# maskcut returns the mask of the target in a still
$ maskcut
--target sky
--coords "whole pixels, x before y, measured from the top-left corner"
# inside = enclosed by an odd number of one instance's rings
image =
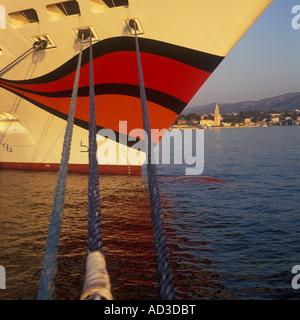
[[[300,0],[275,0],[273,2],[226,57],[198,92],[187,107],[192,107],[212,103],[228,103],[252,100],[258,100],[275,96],[286,93],[300,92],[300,29],[296,30],[292,27],[292,19],[296,17],[292,12],[292,8],[296,5],[300,5]],[[298,22],[300,25],[300,17]]]

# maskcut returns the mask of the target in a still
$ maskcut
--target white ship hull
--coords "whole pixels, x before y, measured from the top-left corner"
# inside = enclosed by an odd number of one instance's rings
[[[225,1],[209,0],[174,1],[168,0],[130,0],[129,4],[110,8],[100,0],[78,0],[80,13],[69,12],[67,17],[59,11],[60,6],[48,6],[56,2],[41,0],[24,1],[2,1],[6,14],[6,29],[0,29],[0,70],[6,66],[31,47],[37,39],[48,38],[48,48],[31,54],[0,78],[0,168],[21,169],[58,170],[60,161],[65,128],[79,49],[79,44],[76,34],[79,28],[90,27],[94,35],[93,43],[95,76],[97,126],[99,130],[108,129],[115,133],[116,140],[111,139],[110,148],[117,150],[113,157],[99,158],[99,171],[109,173],[140,174],[145,156],[137,151],[136,158],[127,155],[132,144],[127,143],[131,131],[137,128],[142,128],[142,118],[138,93],[138,79],[134,38],[127,24],[129,19],[135,19],[139,24],[139,38],[151,127],[159,130],[170,127],[184,108],[227,54],[273,0],[229,0]],[[82,64],[70,159],[70,170],[85,172],[88,168],[88,65],[88,44],[86,44]],[[35,9],[38,21],[24,21],[14,12],[20,12],[29,9]],[[120,121],[126,121],[126,126],[120,126]]]

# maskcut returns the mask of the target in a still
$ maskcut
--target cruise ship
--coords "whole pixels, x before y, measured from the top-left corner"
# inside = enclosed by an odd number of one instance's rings
[[[92,37],[95,90],[96,117],[99,157],[99,172],[115,174],[140,174],[146,156],[140,142],[144,140],[138,129],[143,128],[134,30],[130,27],[130,21],[134,21],[137,29],[151,128],[161,132],[170,127],[212,73],[273,0],[162,0],[77,0],[58,2],[54,0],[2,0],[0,8],[0,169],[42,170],[59,170],[62,148],[80,47],[83,46],[83,53],[69,166],[69,171],[88,172],[89,86],[89,55],[90,39],[79,40],[78,35],[88,31]],[[161,136],[153,137],[154,143],[158,142]]]

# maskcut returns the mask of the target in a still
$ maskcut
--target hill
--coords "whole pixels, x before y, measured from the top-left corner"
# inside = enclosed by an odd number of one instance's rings
[[[265,111],[279,111],[277,112],[286,111],[291,111],[296,109],[300,109],[300,91],[295,93],[289,93],[270,98],[266,98],[261,100],[255,101],[246,101],[235,103],[229,103],[225,104],[219,103],[218,104],[220,108],[220,113],[225,114],[235,112],[254,110]],[[187,115],[191,113],[202,114],[206,114],[213,113],[216,103],[208,104],[185,109],[181,114]]]

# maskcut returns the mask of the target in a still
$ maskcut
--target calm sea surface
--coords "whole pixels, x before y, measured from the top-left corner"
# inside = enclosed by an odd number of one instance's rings
[[[300,263],[300,127],[272,127],[268,128],[248,128],[205,131],[205,168],[201,177],[186,177],[183,165],[158,165],[159,179],[176,299],[194,300],[203,299],[213,300],[236,299],[296,299],[300,297],[300,292],[292,288],[292,267]],[[155,263],[148,191],[145,177],[100,176],[100,187],[102,214],[102,228],[105,254],[111,281],[114,299],[157,299]],[[57,174],[48,172],[0,171],[0,264],[6,268],[6,290],[0,290],[0,299],[36,299],[41,268]],[[87,253],[87,175],[70,173],[68,177],[67,190],[59,253],[54,299],[80,299],[85,275],[85,264]],[[203,176],[216,178],[221,181],[207,181]]]

